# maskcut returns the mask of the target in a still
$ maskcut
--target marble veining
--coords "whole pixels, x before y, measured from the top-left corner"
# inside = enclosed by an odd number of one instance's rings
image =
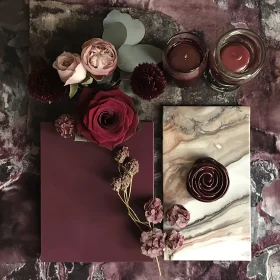
[[[239,260],[247,261],[251,260],[250,201],[250,138],[249,133],[250,107],[215,106],[207,107],[171,106],[165,106],[163,116],[163,185],[164,207],[166,211],[174,203],[181,204],[190,211],[190,221],[187,227],[182,230],[185,238],[184,245],[175,252],[165,251],[165,260]],[[228,191],[221,199],[209,203],[201,202],[191,197],[186,188],[186,180],[188,172],[196,160],[203,157],[212,157],[226,167],[229,173],[230,183]],[[164,223],[164,230],[167,231],[171,228]]]

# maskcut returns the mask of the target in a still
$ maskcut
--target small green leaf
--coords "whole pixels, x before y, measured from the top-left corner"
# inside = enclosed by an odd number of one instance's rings
[[[74,97],[78,90],[78,84],[71,84],[70,87],[69,97],[72,98]]]
[[[89,74],[87,72],[87,76],[86,77],[81,84],[84,85],[88,85],[92,83],[93,81],[93,77]]]
[[[139,118],[144,112],[142,109],[141,103],[138,99],[134,98],[132,98],[132,99],[134,103],[135,109],[137,111]]]

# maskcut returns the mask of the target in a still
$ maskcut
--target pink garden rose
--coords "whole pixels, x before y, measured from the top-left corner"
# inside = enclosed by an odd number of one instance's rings
[[[174,228],[172,231],[167,234],[166,239],[166,246],[172,250],[175,250],[179,248],[183,245],[184,240],[184,236],[180,231],[176,231]]]
[[[168,224],[171,226],[182,228],[186,227],[190,219],[190,214],[188,210],[183,207],[183,206],[178,204],[174,204],[173,206],[166,211],[167,224]]]
[[[145,204],[144,206],[145,214],[147,221],[152,223],[155,224],[160,223],[163,219],[164,215],[163,210],[163,206],[161,200],[158,198],[154,198],[156,199],[152,199],[146,203]]]
[[[60,56],[59,55],[53,64],[53,67],[57,70],[60,78],[63,83],[64,81],[65,85],[67,85],[76,84],[82,82],[86,77],[87,72],[83,65],[82,65],[80,56],[79,55],[74,53],[74,54],[67,52],[63,52]]]
[[[98,38],[94,38],[85,42],[82,47],[82,52],[81,57],[82,63],[89,73],[97,80],[102,80],[103,76],[107,76],[111,75],[116,68],[118,63],[118,59],[117,52],[114,46],[110,43]]]
[[[165,247],[165,240],[166,234],[162,232],[162,230],[155,228],[154,229],[148,232],[142,232],[140,240],[141,244],[141,253],[152,258],[154,258],[162,255]]]
[[[84,136],[88,140],[111,150],[116,146],[127,140],[136,133],[136,131],[138,124],[138,115],[135,109],[133,100],[119,89],[115,89],[105,92],[101,91],[96,93],[92,88],[84,88],[79,98],[77,112],[78,113],[77,126],[78,133]]]

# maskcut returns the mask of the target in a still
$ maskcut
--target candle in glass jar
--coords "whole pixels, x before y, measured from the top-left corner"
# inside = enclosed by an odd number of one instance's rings
[[[183,72],[187,72],[192,70],[196,68],[200,65],[201,61],[201,51],[192,44],[187,42],[184,42],[173,46],[168,54],[168,60],[171,66],[178,71]]]
[[[167,44],[164,52],[163,61],[163,66],[165,71],[168,75],[172,77],[175,83],[178,87],[182,88],[195,85],[201,77],[206,67],[208,54],[208,50],[205,43],[203,39],[192,32],[182,32],[171,37]]]
[[[225,67],[231,71],[237,73],[241,72],[245,70],[249,64],[250,60],[250,53],[246,47],[241,44],[237,43],[231,43],[222,48],[221,53],[221,60]]]

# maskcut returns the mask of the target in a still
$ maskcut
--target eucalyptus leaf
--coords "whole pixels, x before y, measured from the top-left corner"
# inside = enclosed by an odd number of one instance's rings
[[[71,84],[70,87],[69,97],[72,98],[74,97],[78,90],[78,84]]]

